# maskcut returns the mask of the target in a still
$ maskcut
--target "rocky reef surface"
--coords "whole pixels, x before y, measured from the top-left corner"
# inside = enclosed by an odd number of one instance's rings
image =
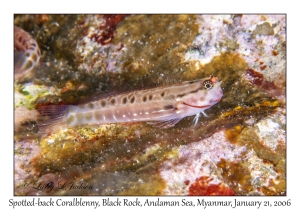
[[[14,85],[15,94],[14,173],[15,195],[286,195],[286,15],[15,15],[14,24],[26,31],[37,41],[41,51],[40,63],[32,72],[16,81]],[[36,110],[39,105],[76,104],[102,92],[123,91],[129,84],[131,89],[140,88],[141,84],[145,86],[154,81],[161,84],[170,80],[183,81],[203,78],[212,75],[217,76],[220,80],[224,95],[221,101],[205,111],[207,116],[201,116],[197,125],[193,126],[193,117],[185,118],[172,128],[166,129],[159,129],[145,123],[126,123],[63,129],[45,136],[39,134],[37,123],[39,114]]]

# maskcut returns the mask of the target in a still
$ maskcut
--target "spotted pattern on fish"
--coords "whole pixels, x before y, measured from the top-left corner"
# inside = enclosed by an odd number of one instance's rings
[[[83,104],[68,106],[63,115],[59,115],[57,123],[72,127],[73,126],[89,124],[103,124],[129,122],[138,122],[147,121],[156,126],[165,128],[173,126],[183,118],[187,116],[196,115],[195,122],[197,122],[201,112],[219,102],[224,95],[217,77],[211,76],[211,77],[193,81],[184,82],[177,84],[161,86],[154,88],[133,91],[104,98]],[[55,119],[55,105],[49,113],[52,115],[51,119]],[[52,125],[46,122],[46,125],[51,127]]]
[[[39,47],[35,39],[25,31],[20,28],[16,26],[14,26],[14,62],[15,76],[15,80],[19,79],[29,72],[35,67],[38,65],[41,54]]]

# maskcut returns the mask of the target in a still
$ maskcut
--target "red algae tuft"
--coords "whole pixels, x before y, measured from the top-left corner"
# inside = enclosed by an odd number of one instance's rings
[[[260,66],[260,70],[265,70],[267,66],[268,65],[263,65],[265,66]]]
[[[115,33],[116,28],[121,21],[127,16],[125,15],[115,15],[107,14],[102,17],[105,21],[105,23],[104,24],[99,26],[100,33],[92,33],[94,34],[90,35],[90,39],[91,39],[98,43],[98,44],[105,45],[109,44],[112,40],[114,36],[114,31]],[[85,37],[88,33],[87,30],[86,32],[85,30]]]
[[[106,21],[106,22],[104,26],[100,26],[100,29],[104,30],[102,36],[97,39],[97,42],[103,45],[110,43],[114,35],[114,33],[118,25],[127,15],[117,15],[105,14],[107,15],[103,15],[103,17]]]
[[[219,196],[230,196],[235,195],[235,193],[231,188],[227,187],[222,183],[216,184],[211,184],[210,182],[214,181],[212,180],[214,179],[207,176],[203,176],[201,177],[196,179],[196,181],[190,186],[189,191],[189,195],[194,196],[212,196],[210,195]]]
[[[264,80],[264,78],[262,74],[254,70],[249,68],[247,71],[247,75],[251,77],[250,80],[251,83],[256,85],[260,85],[258,86],[262,85],[262,84]]]
[[[275,83],[276,82],[272,81],[265,80],[265,78],[263,74],[258,72],[253,69],[249,68],[246,72],[247,72],[247,78],[250,82],[251,83],[257,86],[259,86],[263,89],[270,95],[278,98],[281,99],[280,96],[284,96],[285,94],[285,89],[280,88],[280,85]],[[264,66],[260,66],[260,70],[265,70],[267,66],[265,64]],[[285,100],[280,100],[283,101]]]
[[[279,53],[274,50],[273,49],[272,54],[273,56],[277,56]]]
[[[189,185],[190,183],[190,181],[189,180],[185,180],[184,183],[185,185]]]

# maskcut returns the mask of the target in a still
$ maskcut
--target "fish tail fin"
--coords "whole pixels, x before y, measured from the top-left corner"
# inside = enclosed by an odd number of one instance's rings
[[[50,105],[48,106],[40,106],[36,109],[40,114],[40,118],[37,123],[39,128],[39,133],[43,134],[47,134],[56,131],[63,129],[67,126],[66,115],[67,111],[70,106],[68,105]]]

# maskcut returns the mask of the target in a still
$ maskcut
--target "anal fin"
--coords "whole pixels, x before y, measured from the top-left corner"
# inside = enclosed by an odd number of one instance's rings
[[[160,121],[152,121],[146,122],[150,125],[157,128],[161,128],[165,129],[167,128],[174,127],[176,123],[177,123],[183,118],[177,118],[173,119]]]

